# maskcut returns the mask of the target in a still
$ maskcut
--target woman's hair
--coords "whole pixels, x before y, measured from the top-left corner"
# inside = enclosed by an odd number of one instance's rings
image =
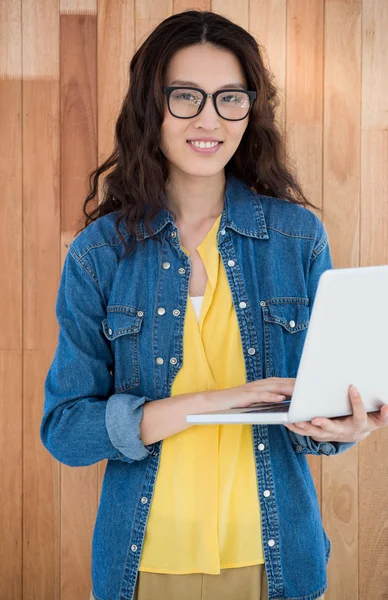
[[[240,62],[248,82],[248,89],[257,91],[257,96],[248,118],[248,124],[237,150],[225,166],[225,174],[231,173],[244,181],[259,194],[280,198],[296,204],[308,205],[320,211],[322,210],[307,200],[287,155],[283,139],[275,121],[275,110],[279,104],[276,87],[272,82],[272,73],[265,68],[258,43],[249,32],[226,18],[213,12],[191,10],[175,14],[162,21],[151,33],[133,56],[130,65],[130,83],[115,126],[115,143],[113,153],[89,175],[89,193],[83,205],[84,225],[76,235],[94,220],[114,211],[118,211],[118,219],[115,225],[116,230],[127,251],[120,259],[124,258],[133,250],[137,236],[143,241],[139,224],[142,217],[148,234],[155,239],[149,226],[151,219],[165,206],[163,197],[164,185],[169,176],[168,163],[160,148],[161,128],[164,118],[164,96],[162,88],[167,67],[175,52],[188,46],[209,43],[216,47],[233,52]],[[105,177],[102,189],[103,201],[89,213],[85,209],[97,193],[99,176],[112,167],[111,171]],[[117,225],[124,219],[127,231],[133,236],[133,243],[129,248]]]

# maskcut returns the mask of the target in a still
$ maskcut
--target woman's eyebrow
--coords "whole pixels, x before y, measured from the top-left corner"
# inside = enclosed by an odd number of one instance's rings
[[[179,80],[175,80],[170,83],[170,86],[175,85],[180,85],[189,86],[191,85],[195,87],[201,87],[196,83],[191,81]],[[245,90],[245,84],[244,84],[240,82],[235,82],[227,84],[226,84],[220,87],[219,89],[232,88],[244,88]]]

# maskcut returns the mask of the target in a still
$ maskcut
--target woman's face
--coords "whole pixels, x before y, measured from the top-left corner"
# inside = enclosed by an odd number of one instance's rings
[[[161,130],[161,149],[170,164],[170,172],[176,169],[189,175],[206,176],[211,176],[221,171],[232,157],[238,147],[248,123],[249,115],[241,121],[233,121],[225,120],[217,114],[211,98],[208,98],[201,112],[192,118],[182,119],[172,116],[168,109],[166,95],[164,118]],[[224,87],[235,87],[230,84],[242,84],[242,89],[247,89],[247,82],[240,63],[233,53],[215,47],[210,44],[188,46],[175,53],[168,66],[164,84],[171,86],[192,86],[203,89],[206,93],[213,93]],[[215,153],[202,153],[197,151],[189,144],[187,140],[197,140],[201,138],[213,138],[222,142]]]

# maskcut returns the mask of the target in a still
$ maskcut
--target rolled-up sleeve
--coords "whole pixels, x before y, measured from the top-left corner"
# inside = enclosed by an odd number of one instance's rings
[[[88,466],[104,459],[121,460],[130,463],[144,458],[154,451],[155,443],[145,447],[140,438],[140,424],[143,414],[143,405],[149,399],[126,393],[115,394],[112,371],[114,367],[111,347],[102,330],[102,322],[106,315],[106,308],[93,267],[85,258],[77,255],[71,243],[64,263],[56,303],[56,315],[59,326],[59,337],[54,357],[44,382],[44,400],[43,413],[40,429],[40,439],[47,450],[59,461],[70,466]]]
[[[312,312],[320,276],[325,271],[333,268],[332,260],[327,233],[323,223],[317,218],[317,224],[318,228],[316,242],[311,256],[308,280],[308,290],[310,313]],[[317,442],[310,437],[297,434],[293,431],[287,430],[294,448],[297,453],[301,453],[317,455],[325,455],[330,456],[335,454],[339,454],[354,446],[358,442]]]

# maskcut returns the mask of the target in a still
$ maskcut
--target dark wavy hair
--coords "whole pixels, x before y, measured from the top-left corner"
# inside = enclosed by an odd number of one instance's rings
[[[89,193],[83,205],[84,225],[76,234],[99,218],[114,211],[119,211],[115,228],[126,250],[120,261],[134,249],[137,235],[143,242],[139,223],[144,217],[144,226],[150,236],[156,239],[149,226],[150,221],[164,206],[164,185],[169,175],[168,162],[160,148],[161,126],[164,119],[164,95],[162,89],[167,66],[175,52],[188,46],[209,43],[216,47],[233,52],[240,62],[248,82],[248,89],[257,91],[257,96],[248,118],[248,124],[237,150],[225,166],[225,175],[230,173],[243,180],[259,194],[275,197],[297,204],[308,205],[319,211],[322,210],[307,200],[286,152],[284,141],[275,121],[275,111],[279,103],[276,86],[272,82],[273,75],[264,65],[259,45],[249,32],[226,18],[213,12],[190,10],[175,14],[162,21],[149,35],[133,56],[130,65],[130,83],[115,126],[115,141],[113,153],[89,175]],[[99,176],[112,167],[111,171],[105,177],[102,188],[103,201],[88,214],[87,205],[97,194]],[[117,227],[124,218],[126,228],[133,238],[131,247]]]

